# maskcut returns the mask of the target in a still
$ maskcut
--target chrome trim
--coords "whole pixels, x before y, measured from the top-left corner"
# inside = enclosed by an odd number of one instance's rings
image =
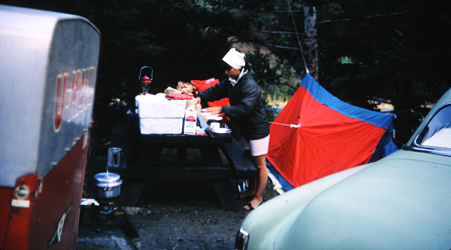
[[[15,188],[13,192],[14,196],[20,199],[27,199],[30,194],[30,190],[27,185],[23,184]]]
[[[423,152],[440,155],[445,156],[451,156],[451,151],[446,149],[442,149],[437,147],[433,147],[417,146],[404,146],[403,149],[408,150],[416,151],[419,152]]]
[[[241,227],[237,234],[235,242],[235,250],[247,250],[248,246],[249,238],[249,233],[242,228]]]
[[[416,135],[414,139],[411,144],[412,145],[404,145],[403,148],[404,149],[422,152],[424,152],[441,155],[450,156],[451,156],[451,152],[448,148],[444,148],[433,146],[427,146],[423,145],[419,142],[419,138],[421,134],[422,134],[424,130],[439,112],[444,109],[451,105],[451,102],[447,102],[440,107],[435,110],[435,111],[424,124],[424,125],[421,129]]]

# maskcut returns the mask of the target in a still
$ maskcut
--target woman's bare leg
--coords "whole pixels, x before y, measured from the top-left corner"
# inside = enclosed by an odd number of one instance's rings
[[[257,170],[257,175],[255,178],[254,176],[255,180],[252,184],[252,179],[251,181],[249,187],[250,185],[249,191],[253,191],[252,188],[254,184],[255,190],[255,194],[254,198],[250,201],[251,204],[254,208],[258,206],[263,200],[263,194],[266,187],[268,176],[268,171],[266,165],[266,155],[262,155],[260,156],[252,157],[253,159],[254,165],[256,166]],[[247,204],[244,209],[250,209]]]

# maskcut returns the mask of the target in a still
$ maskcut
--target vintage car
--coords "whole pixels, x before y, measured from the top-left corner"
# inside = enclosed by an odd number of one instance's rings
[[[400,150],[376,162],[346,170],[323,178],[299,187],[265,203],[253,211],[245,218],[237,235],[235,249],[400,249],[451,249],[451,88],[435,105],[406,145]]]

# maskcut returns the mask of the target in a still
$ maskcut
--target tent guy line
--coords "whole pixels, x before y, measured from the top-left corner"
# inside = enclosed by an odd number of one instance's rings
[[[296,125],[294,124],[288,124],[273,122],[269,122],[272,124],[287,126],[289,126],[291,128],[297,128],[301,127],[302,124],[301,123]]]

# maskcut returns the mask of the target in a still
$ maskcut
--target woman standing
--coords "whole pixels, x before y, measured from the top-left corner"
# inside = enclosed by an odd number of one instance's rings
[[[222,113],[235,120],[242,133],[242,139],[245,151],[252,157],[253,162],[257,169],[257,176],[250,179],[249,189],[240,195],[240,198],[251,198],[251,201],[243,208],[247,210],[252,210],[262,204],[263,200],[263,193],[266,187],[268,176],[268,171],[266,167],[266,155],[268,151],[269,139],[269,122],[261,98],[261,89],[253,78],[253,70],[246,66],[245,55],[232,48],[222,59],[225,71],[228,77],[214,86],[199,93],[196,99],[196,103],[213,101],[228,97],[230,101],[230,106],[214,107],[208,107],[206,111],[214,115]]]

